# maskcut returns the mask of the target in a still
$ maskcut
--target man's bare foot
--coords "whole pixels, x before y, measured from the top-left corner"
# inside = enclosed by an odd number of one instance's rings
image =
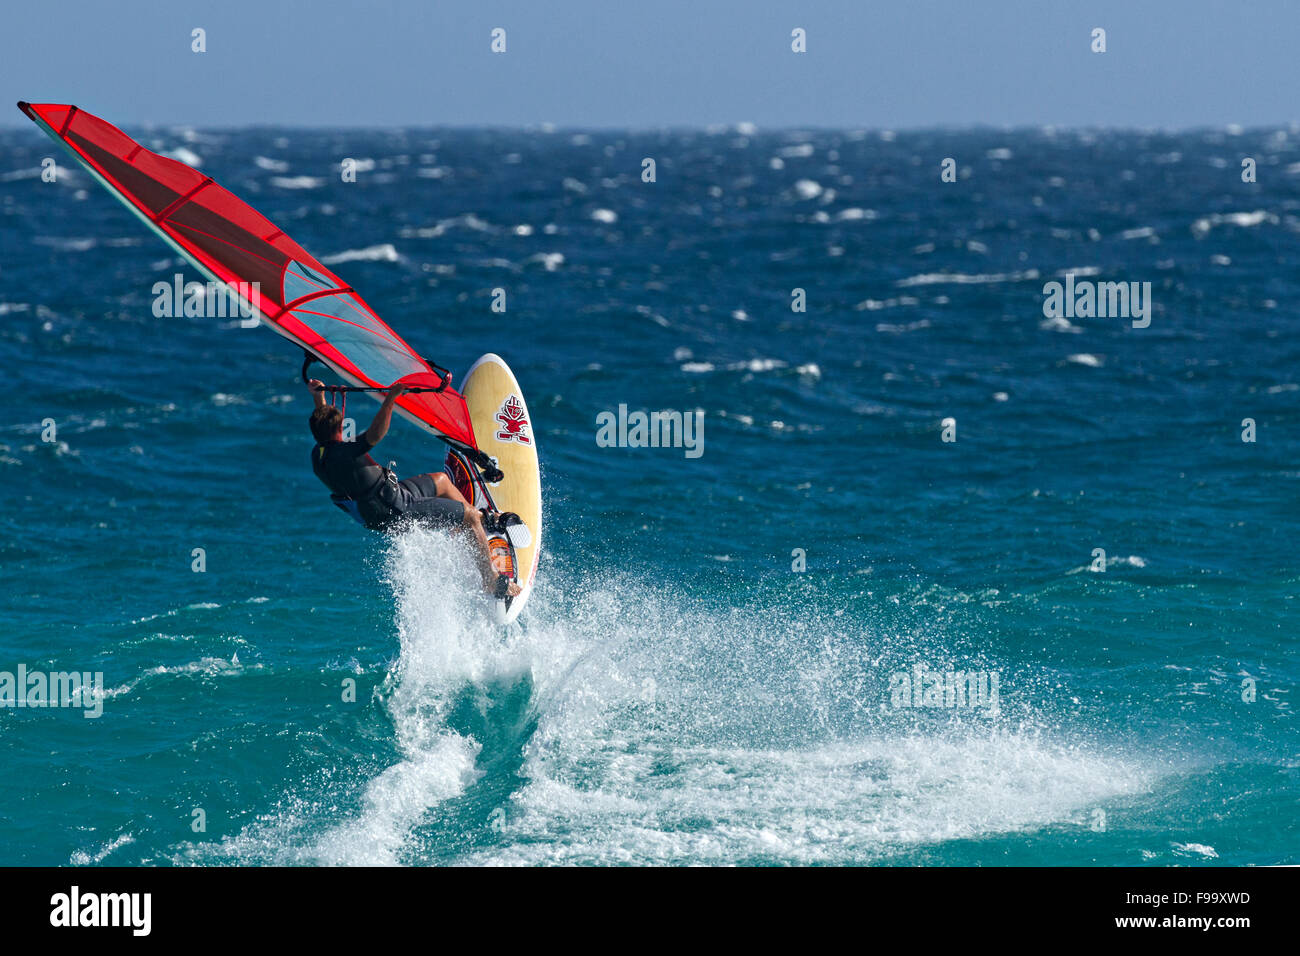
[[[494,580],[484,580],[484,590],[488,593],[494,596],[498,594],[498,579]],[[521,593],[521,589],[517,583],[510,581],[506,587],[506,595],[510,597],[518,596]]]

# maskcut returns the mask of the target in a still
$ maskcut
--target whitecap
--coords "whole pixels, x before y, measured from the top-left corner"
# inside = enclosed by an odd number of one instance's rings
[[[855,207],[851,207],[840,211],[835,217],[837,221],[867,221],[877,219],[878,215],[874,210]]]
[[[1039,271],[1034,269],[1009,273],[977,274],[951,273],[946,272],[921,274],[896,281],[898,287],[908,287],[938,284],[995,284],[1007,282],[1030,281],[1039,279]]]
[[[75,866],[88,866],[100,863],[116,850],[135,842],[135,837],[129,833],[121,835],[94,851],[89,852],[82,850],[77,850],[72,853],[69,859],[69,864]]]
[[[163,152],[159,155],[176,160],[192,167],[197,167],[201,165],[203,161],[200,156],[187,148],[183,146],[179,146],[174,149]]]
[[[322,263],[328,265],[357,261],[368,261],[399,262],[402,258],[393,245],[389,243],[384,243],[358,249],[348,250],[320,258]]]
[[[785,361],[768,358],[759,358],[731,364],[727,367],[732,370],[744,370],[755,373],[765,372],[788,367]]]
[[[1073,324],[1063,316],[1053,316],[1045,319],[1039,323],[1039,328],[1048,331],[1077,334],[1083,331],[1081,327]]]
[[[921,319],[912,322],[895,324],[887,323],[877,323],[874,329],[878,332],[884,333],[901,334],[913,331],[929,328],[931,324],[930,320],[926,319]]]
[[[303,190],[320,188],[325,185],[326,180],[320,177],[301,175],[292,177],[280,176],[272,177],[270,181],[272,185],[282,189]]]
[[[1192,225],[1192,231],[1198,237],[1202,237],[1210,231],[1213,227],[1225,224],[1245,228],[1252,228],[1264,223],[1276,224],[1279,220],[1277,216],[1265,210],[1255,210],[1250,212],[1238,212],[1223,214],[1215,214],[1197,219]]]
[[[1129,240],[1155,237],[1156,233],[1153,227],[1146,226],[1126,230],[1120,233],[1119,238],[1122,240]]]
[[[565,263],[565,257],[562,253],[556,252],[549,253],[538,253],[528,257],[525,261],[526,264],[531,263],[539,263],[544,267],[545,271],[552,272],[557,271],[561,265]]]
[[[800,179],[794,184],[794,188],[800,199],[807,200],[813,199],[822,194],[823,188],[820,184],[813,180],[809,179]]]

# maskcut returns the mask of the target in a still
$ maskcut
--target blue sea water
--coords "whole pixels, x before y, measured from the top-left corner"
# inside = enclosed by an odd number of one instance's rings
[[[1259,864],[1300,862],[1300,743],[1295,714],[1300,452],[1300,130],[880,132],[876,131],[132,130],[150,148],[176,151],[249,201],[350,282],[419,352],[461,373],[482,352],[500,352],[526,390],[543,465],[547,536],[539,589],[517,629],[487,624],[468,555],[435,532],[373,537],[333,509],[311,471],[299,355],[280,337],[227,319],[153,317],[153,283],[198,275],[75,167],[43,183],[40,160],[62,154],[34,129],[0,132],[0,361],[6,380],[0,428],[0,669],[102,671],[103,716],[72,709],[0,709],[0,864]],[[704,410],[704,450],[599,447],[596,416],[618,408]],[[1044,284],[1069,274],[1092,281],[1151,282],[1152,320],[1044,317]],[[998,706],[898,706],[901,677],[921,669],[996,675]],[[405,475],[439,466],[442,450],[422,432],[398,422],[381,450]],[[337,175],[343,157],[363,160],[355,184]],[[1241,158],[1257,160],[1258,183],[1241,182]],[[944,157],[957,159],[958,182],[939,182]],[[657,182],[641,181],[642,158],[656,159]],[[506,313],[490,310],[493,289],[507,291]]]

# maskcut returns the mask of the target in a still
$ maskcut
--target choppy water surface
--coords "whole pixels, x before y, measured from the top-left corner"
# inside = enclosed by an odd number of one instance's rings
[[[175,150],[254,204],[355,286],[419,351],[460,372],[489,349],[507,358],[527,392],[544,464],[548,554],[524,627],[503,635],[480,616],[469,558],[432,532],[373,539],[332,509],[308,467],[307,401],[292,348],[276,336],[226,320],[152,317],[152,285],[187,269],[79,170],[42,184],[38,164],[55,148],[33,130],[0,133],[0,355],[8,385],[0,432],[0,569],[6,582],[0,667],[103,671],[105,713],[0,709],[0,860],[11,863],[546,863],[1223,864],[1297,862],[1296,652],[1300,146],[1295,129],[1161,134],[1049,131],[934,133],[712,131],[691,133],[186,131],[135,131],[150,148]],[[704,453],[597,446],[595,417],[618,408],[704,410]],[[1152,322],[1043,316],[1043,285],[1068,273],[1093,281],[1151,282]],[[896,707],[898,679],[919,667],[997,675],[998,707]],[[412,426],[396,424],[383,452],[407,475],[436,466],[439,450]],[[357,183],[339,182],[340,158],[362,159]],[[937,182],[944,156],[958,159],[959,182]],[[1259,183],[1239,181],[1245,155],[1259,162]],[[495,287],[509,293],[504,317],[488,308]],[[657,158],[657,183],[640,181],[644,156]]]

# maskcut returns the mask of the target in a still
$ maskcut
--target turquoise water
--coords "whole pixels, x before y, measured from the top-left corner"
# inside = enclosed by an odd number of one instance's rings
[[[151,286],[189,269],[76,169],[41,183],[39,161],[54,148],[34,130],[0,132],[0,357],[8,379],[0,439],[3,600],[0,670],[103,672],[104,710],[0,708],[0,862],[13,864],[526,863],[1234,864],[1300,862],[1296,647],[1300,150],[1294,129],[1166,134],[1102,131],[605,133],[369,131],[146,131],[149,148],[184,149],[348,280],[418,351],[462,374],[481,352],[500,352],[526,389],[544,468],[547,553],[521,629],[489,625],[462,548],[430,531],[388,540],[366,534],[332,508],[308,466],[307,402],[293,349],[275,335],[225,319],[153,317]],[[1152,283],[1152,320],[1044,317],[1044,284],[1063,276]],[[598,447],[596,416],[618,408],[704,410],[704,450]],[[917,669],[995,674],[999,705],[898,707],[897,682]],[[400,422],[381,450],[407,476],[440,464],[437,444]],[[374,159],[355,184],[336,181],[340,156]],[[943,156],[970,172],[953,185],[937,182]],[[1241,156],[1258,159],[1260,183],[1240,182]],[[642,157],[658,159],[658,183],[640,182]],[[504,317],[489,310],[495,287],[508,290]],[[807,312],[791,311],[791,289],[806,290]]]

